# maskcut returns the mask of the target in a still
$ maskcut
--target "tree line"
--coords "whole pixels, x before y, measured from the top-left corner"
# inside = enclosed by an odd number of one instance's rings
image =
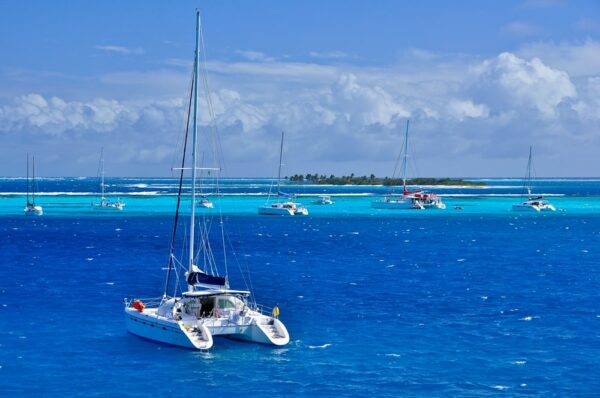
[[[353,173],[346,176],[336,176],[332,174],[328,176],[323,174],[295,174],[291,176],[286,176],[285,179],[291,182],[300,183],[305,183],[321,185],[375,185],[394,186],[403,184],[402,179],[398,178],[382,177],[376,177],[373,173],[369,176],[357,176]],[[406,180],[408,185],[458,185],[481,186],[486,185],[485,182],[478,182],[459,179],[447,178],[414,178]]]

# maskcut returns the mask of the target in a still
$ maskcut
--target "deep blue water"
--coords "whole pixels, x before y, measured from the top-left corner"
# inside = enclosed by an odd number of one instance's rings
[[[485,198],[472,200],[472,206],[487,209],[481,215],[476,212],[392,213],[323,213],[303,218],[273,218],[231,213],[226,216],[226,225],[239,262],[250,270],[257,301],[268,306],[278,304],[292,340],[286,348],[274,348],[217,338],[213,350],[204,353],[151,343],[125,333],[122,298],[158,296],[162,288],[172,217],[159,213],[147,212],[108,214],[52,212],[40,218],[26,218],[17,212],[13,216],[3,208],[0,220],[0,396],[138,396],[142,395],[217,396],[240,394],[247,396],[528,396],[596,396],[600,388],[600,249],[600,211],[572,212],[569,204],[584,200],[598,208],[598,199],[573,198],[562,214],[517,215],[488,206]],[[244,287],[234,261],[230,261],[229,272],[233,287]],[[369,206],[362,198],[355,206]]]

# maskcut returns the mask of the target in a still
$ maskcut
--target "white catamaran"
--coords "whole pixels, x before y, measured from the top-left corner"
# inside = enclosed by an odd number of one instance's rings
[[[287,194],[281,191],[281,173],[282,161],[283,147],[284,133],[282,132],[281,138],[279,162],[277,182],[277,195],[278,201],[274,203],[270,204],[269,203],[271,195],[271,191],[270,191],[265,205],[258,208],[258,215],[279,215],[281,216],[308,215],[308,210],[300,203],[294,202],[292,199],[294,195]],[[289,200],[282,200],[279,198],[286,198]]]
[[[100,180],[101,194],[99,202],[92,203],[93,208],[97,210],[123,210],[126,204],[119,198],[115,201],[110,200],[105,197],[105,178],[104,163],[103,148],[101,148],[100,162],[99,166],[100,170]]]
[[[32,158],[32,171],[31,194],[31,202],[30,199],[30,190],[29,167],[29,154],[27,154],[27,194],[26,205],[24,209],[25,215],[34,215],[39,216],[43,215],[43,210],[42,206],[36,205],[35,202],[35,193],[36,189],[35,178],[35,157]]]
[[[322,205],[333,205],[335,202],[332,200],[330,195],[322,195],[318,196],[318,199],[312,202],[313,204]]]
[[[191,167],[185,168],[187,137],[187,128],[183,152],[179,183],[179,192],[165,285],[163,295],[154,303],[144,300],[125,300],[125,315],[127,330],[132,334],[155,341],[193,349],[206,350],[213,346],[213,336],[221,336],[278,346],[286,345],[289,341],[289,334],[283,323],[278,319],[279,309],[275,306],[270,314],[251,300],[250,290],[230,290],[228,278],[218,275],[215,256],[211,248],[209,237],[209,223],[207,215],[197,226],[196,214],[196,171],[202,168],[196,168],[198,107],[198,88],[200,61],[200,47],[202,43],[200,13],[196,11],[196,37],[194,75],[188,110],[193,100]],[[191,169],[192,178],[191,199],[191,211],[189,225],[187,266],[179,262],[174,255],[176,237],[184,171]],[[178,266],[188,269],[184,274],[187,287],[186,291],[179,293],[179,281]],[[225,246],[225,238],[222,218],[219,224],[221,228],[221,243]],[[226,250],[223,246],[223,263],[227,266]],[[200,232],[199,244],[197,245],[196,226]],[[174,295],[168,295],[172,283],[174,287]],[[208,100],[209,113],[213,114]],[[206,80],[206,74],[201,75]]]
[[[532,196],[532,146],[530,146],[527,168],[527,175],[524,187],[523,192],[527,191],[526,200],[519,204],[514,204],[512,207],[512,211],[527,212],[556,211],[555,207],[541,196]]]
[[[415,209],[420,210],[432,208],[445,209],[445,205],[437,195],[426,192],[422,190],[414,191],[408,191],[406,184],[406,177],[408,150],[408,140],[409,122],[407,119],[406,127],[401,170],[402,175],[403,189],[402,194],[391,193],[380,200],[374,201],[371,204],[373,208],[380,209]],[[395,170],[393,177],[395,179]]]

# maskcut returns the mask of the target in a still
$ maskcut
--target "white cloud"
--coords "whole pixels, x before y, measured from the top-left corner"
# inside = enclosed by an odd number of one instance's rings
[[[271,62],[275,61],[275,59],[274,58],[269,56],[262,52],[247,50],[244,51],[240,50],[241,51],[236,51],[237,54],[246,59],[250,61]]]
[[[566,153],[576,148],[583,153],[600,140],[595,132],[600,113],[600,73],[573,78],[571,72],[587,52],[597,47],[597,42],[550,45],[545,58],[534,55],[543,45],[526,47],[517,53],[503,53],[484,60],[458,55],[424,53],[417,66],[366,67],[348,64],[324,65],[314,62],[285,62],[258,56],[255,61],[229,63],[216,61],[209,63],[214,111],[229,164],[237,165],[232,175],[268,175],[276,161],[276,137],[282,129],[289,133],[286,140],[291,172],[363,172],[388,173],[401,141],[401,134],[406,118],[411,118],[415,156],[424,158],[423,175],[470,174],[470,169],[453,162],[458,157],[477,162],[477,156],[488,160],[521,157],[522,149],[533,142],[539,150],[542,165],[544,153]],[[112,143],[125,161],[156,164],[158,172],[140,169],[142,173],[161,174],[169,168],[174,139],[183,128],[189,85],[189,71],[170,69],[132,73],[116,73],[97,78],[98,98],[71,100],[33,92],[18,96],[0,105],[0,143],[20,139],[25,143],[33,137],[78,142],[71,151],[90,151],[89,145],[105,139]],[[202,97],[200,105],[201,126],[210,125],[206,100]],[[562,63],[570,69],[560,68],[558,53],[566,58]],[[501,169],[503,174],[511,174],[511,169]],[[478,167],[478,173],[487,173]]]
[[[534,24],[528,22],[522,21],[514,21],[502,27],[503,31],[514,35],[521,36],[534,36],[538,35],[542,33],[542,29],[538,26]]]
[[[347,122],[351,122],[362,127],[377,124],[388,127],[396,124],[394,122],[397,118],[409,116],[409,112],[405,109],[383,88],[379,86],[366,86],[359,84],[357,77],[351,73],[346,75],[341,75],[338,80],[331,89],[331,93],[326,103],[338,111],[338,115]]]
[[[148,106],[142,106],[99,98],[86,102],[72,101],[68,102],[55,96],[47,100],[43,96],[34,93],[15,98],[14,104],[0,107],[0,115],[3,123],[0,127],[0,132],[12,132],[22,130],[34,129],[43,134],[60,135],[69,131],[83,132],[87,131],[106,132],[132,125],[141,119],[143,112],[149,111]],[[170,108],[166,103],[156,104],[162,106],[163,111]]]
[[[486,61],[475,70],[479,73],[481,87],[497,99],[496,103],[506,108],[536,109],[545,117],[556,117],[558,104],[568,99],[576,97],[576,90],[567,73],[549,67],[542,63],[540,59],[534,58],[529,61],[518,57],[510,53],[502,53],[498,57]]]
[[[144,50],[141,48],[131,48],[122,46],[110,45],[97,45],[96,48],[104,51],[128,55],[130,54],[139,55],[144,53]]]
[[[338,51],[336,50],[334,51],[326,51],[322,52],[314,51],[309,53],[309,56],[313,58],[330,59],[337,59],[348,58],[349,56],[350,55],[342,51]]]
[[[572,43],[568,42],[555,43],[553,42],[539,42],[527,44],[517,51],[517,55],[524,58],[531,58],[535,57],[540,59],[546,64],[552,67],[565,71],[572,77],[588,76],[597,74],[600,69],[600,42],[589,39],[585,41]]]
[[[449,102],[448,109],[449,115],[457,120],[462,121],[467,118],[486,118],[489,114],[489,109],[486,105],[482,104],[476,104],[469,100],[462,100],[454,99]]]

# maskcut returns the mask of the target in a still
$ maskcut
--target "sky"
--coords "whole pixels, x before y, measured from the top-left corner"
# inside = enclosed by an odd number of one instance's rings
[[[525,173],[529,145],[533,146],[535,172],[538,177],[600,177],[600,0],[421,1],[294,0],[116,1],[0,1],[0,176],[24,176],[27,152],[36,155],[36,172],[43,176],[96,176],[100,147],[104,148],[107,176],[172,176],[181,148],[194,51],[196,7],[202,12],[210,97],[224,159],[224,177],[274,176],[277,170],[279,137],[285,131],[285,174],[308,173],[390,176],[401,147],[406,120],[410,119],[410,161],[414,177],[522,177]],[[212,132],[205,90],[200,91],[200,133]]]

